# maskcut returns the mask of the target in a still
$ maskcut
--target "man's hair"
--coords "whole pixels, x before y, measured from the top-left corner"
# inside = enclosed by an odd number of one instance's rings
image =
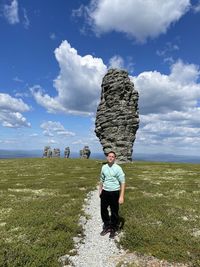
[[[107,156],[111,153],[115,155],[116,158],[116,153],[113,151],[109,151],[107,154]]]

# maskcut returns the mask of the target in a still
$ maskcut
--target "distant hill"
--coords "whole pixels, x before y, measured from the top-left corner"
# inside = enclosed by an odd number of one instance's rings
[[[169,162],[174,162],[193,163],[200,163],[200,156],[188,156],[184,155],[166,154],[153,154],[135,153],[133,157],[133,160],[140,161]],[[42,155],[43,151],[39,150],[32,150],[28,151],[24,150],[1,150],[0,148],[0,159],[13,158],[42,158]],[[105,157],[103,153],[91,153],[91,158],[94,159],[101,159],[99,160],[105,159]],[[70,157],[73,158],[79,158],[79,153],[77,152],[71,152]],[[65,157],[63,153],[61,153],[61,157]]]
[[[0,158],[32,158],[36,157],[37,158],[42,156],[42,154],[41,150],[32,150],[28,151],[24,150],[1,150],[0,148]]]
[[[42,158],[43,152],[42,150],[6,150],[0,149],[0,159],[13,158]],[[92,153],[91,156],[91,158],[96,159],[103,159],[106,157],[102,154],[104,153]],[[71,152],[70,155],[71,158],[79,158],[79,153],[77,152]],[[64,153],[65,152],[61,153],[61,157],[64,157]]]
[[[133,159],[136,160],[146,161],[165,162],[175,162],[192,163],[200,163],[200,156],[188,156],[184,155],[166,154],[147,154],[137,153],[139,154],[135,154]]]

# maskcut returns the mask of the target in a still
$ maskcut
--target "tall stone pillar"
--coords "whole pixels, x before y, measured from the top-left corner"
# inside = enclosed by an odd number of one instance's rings
[[[123,70],[115,69],[110,69],[104,77],[102,83],[101,99],[97,109],[95,125],[95,131],[96,135],[99,139],[103,149],[105,155],[111,150],[115,151],[119,163],[128,162],[132,161],[133,145],[136,137],[136,133],[139,126],[138,97],[139,99],[138,93],[135,89],[133,83],[131,82],[127,72]]]

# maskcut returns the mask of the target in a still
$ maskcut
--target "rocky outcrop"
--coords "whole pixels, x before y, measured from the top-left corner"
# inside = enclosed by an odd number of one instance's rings
[[[130,80],[127,72],[123,70],[115,69],[110,69],[104,77],[102,81],[101,101],[97,109],[95,125],[95,131],[96,135],[99,139],[103,147],[104,154],[106,155],[111,150],[115,151],[119,163],[132,161],[133,144],[135,140],[137,130],[139,126],[138,99],[138,92],[135,90],[134,85]]]
[[[59,148],[50,149],[52,148],[49,146],[45,146],[43,152],[43,158],[52,158],[52,157],[56,158],[60,158],[61,154],[61,152]],[[65,158],[69,158],[70,152],[70,148],[68,147],[66,147],[64,151],[64,156]]]
[[[89,146],[83,146],[85,147],[81,150],[80,151],[80,158],[82,158],[89,159],[91,152],[89,148]]]
[[[69,158],[70,154],[70,148],[68,147],[66,147],[64,151],[64,158]]]
[[[60,149],[58,148],[54,148],[53,151],[53,157],[60,158]]]
[[[43,158],[51,158],[52,156],[52,151],[50,146],[45,146],[44,149],[43,154]]]

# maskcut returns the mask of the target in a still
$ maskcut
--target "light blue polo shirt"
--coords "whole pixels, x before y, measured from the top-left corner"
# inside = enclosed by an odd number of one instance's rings
[[[122,169],[118,164],[114,163],[111,167],[107,164],[103,165],[101,170],[100,179],[100,180],[103,184],[103,189],[107,191],[115,191],[120,190],[120,185],[121,183],[125,183],[125,175]]]

